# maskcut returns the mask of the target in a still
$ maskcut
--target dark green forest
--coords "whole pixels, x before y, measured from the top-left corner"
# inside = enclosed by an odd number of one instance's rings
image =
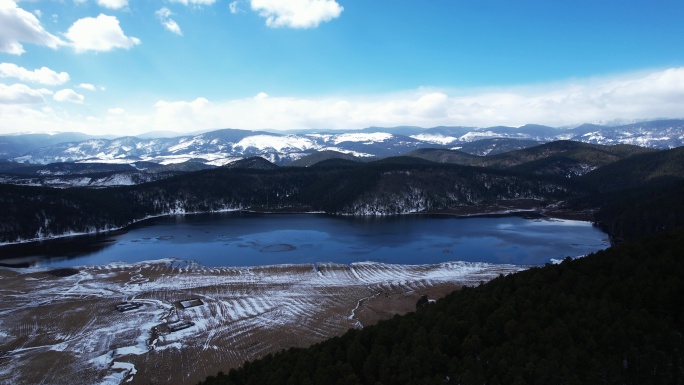
[[[222,168],[199,171],[140,185],[102,189],[80,188],[60,189],[0,184],[0,205],[9,208],[0,213],[0,243],[60,234],[102,231],[127,225],[148,216],[226,210],[285,211],[321,211],[331,214],[390,214],[447,209],[455,207],[472,206],[515,199],[536,200],[541,204],[580,195],[580,190],[562,178],[456,165],[442,165],[412,158],[400,158],[355,166],[342,166],[272,169]]]
[[[680,229],[614,247],[576,260],[567,259],[558,265],[549,265],[498,278],[476,287],[463,289],[405,316],[398,316],[361,330],[350,330],[344,335],[304,349],[292,348],[206,379],[204,385],[237,384],[464,384],[683,384],[684,380],[684,271],[684,230]]]

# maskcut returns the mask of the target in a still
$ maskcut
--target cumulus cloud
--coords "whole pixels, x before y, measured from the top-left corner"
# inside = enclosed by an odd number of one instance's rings
[[[65,43],[57,37],[47,32],[42,26],[37,17],[33,14],[21,8],[12,0],[0,0],[0,52],[19,55],[25,52],[22,43],[28,43],[45,46],[55,49]]]
[[[205,120],[208,113],[206,109],[210,103],[207,99],[199,97],[192,101],[181,101],[169,102],[162,100],[158,101],[155,105],[155,118],[157,126],[168,125],[176,127],[181,126],[190,127],[200,121]]]
[[[44,95],[46,90],[36,90],[22,84],[5,85],[0,83],[0,104],[41,104],[45,102]]]
[[[210,5],[214,4],[217,0],[169,0],[170,2],[175,3],[179,3],[187,6],[188,5],[199,6],[206,5]]]
[[[78,88],[84,89],[92,91],[95,91],[96,89],[97,88],[93,85],[88,83],[80,83],[78,86]]]
[[[60,102],[68,102],[80,104],[84,102],[84,96],[77,93],[71,89],[63,89],[56,92],[53,96],[53,100]]]
[[[266,25],[275,28],[279,27],[300,28],[316,28],[320,23],[329,21],[340,16],[344,8],[334,0],[291,0],[287,1],[279,0],[250,0],[252,10],[256,11],[261,16],[266,18]]]
[[[248,98],[223,101],[210,101],[206,99],[197,99],[193,101],[161,102],[156,105],[154,126],[180,131],[192,128],[235,127],[251,129],[336,129],[407,125],[429,127],[443,125],[484,127],[498,125],[518,126],[529,123],[558,126],[616,119],[644,119],[662,117],[683,117],[681,107],[684,103],[684,67],[647,73],[529,87],[508,87],[495,90],[443,90],[425,89],[382,95],[339,98],[298,98],[268,95],[263,92]]]
[[[76,52],[93,51],[109,51],[116,48],[128,49],[141,43],[138,38],[126,36],[120,26],[119,21],[115,16],[110,16],[101,14],[95,18],[88,17],[77,20],[68,30],[65,35],[71,42],[72,46]]]
[[[173,14],[168,8],[164,7],[155,12],[156,16],[160,21],[163,26],[168,30],[178,35],[182,35],[182,31],[180,27],[175,20],[174,20],[169,17]]]
[[[80,119],[59,108],[53,108],[47,105],[38,105],[4,104],[0,103],[0,132],[6,133],[27,132],[36,132],[38,129],[46,131],[74,131],[97,134],[98,132],[91,129],[93,125],[84,119]]]
[[[177,112],[178,111],[192,111],[200,109],[208,104],[210,102],[205,98],[200,97],[190,102],[183,101],[169,102],[162,100],[158,101],[155,105],[158,110],[165,110]]]
[[[98,0],[97,2],[100,6],[111,9],[120,9],[124,8],[128,6],[128,0]]]
[[[232,14],[234,14],[238,13],[239,9],[238,7],[239,3],[237,0],[232,2],[229,5],[229,9]]]
[[[447,114],[447,110],[449,103],[449,96],[441,92],[432,92],[419,97],[411,106],[410,111],[417,116],[420,116],[426,118],[442,118]]]
[[[33,130],[37,127],[55,131],[74,130],[103,133],[144,132],[151,130],[193,131],[221,127],[231,127],[247,129],[355,129],[373,126],[389,126],[408,125],[431,127],[443,125],[487,127],[497,125],[518,126],[529,123],[559,126],[617,119],[683,118],[684,92],[684,67],[655,71],[531,86],[501,87],[494,89],[433,89],[427,88],[370,96],[324,97],[291,97],[261,93],[234,100],[209,100],[205,98],[172,101],[162,100],[144,110],[140,105],[123,106],[120,115],[113,108],[97,124],[80,119],[68,119],[38,110],[29,103],[41,103],[48,90],[34,90],[22,85],[0,86],[0,129],[10,127],[14,130]]]
[[[60,85],[66,83],[71,78],[67,72],[62,72],[58,73],[51,69],[44,67],[32,71],[16,65],[12,63],[0,63],[0,77],[6,78],[10,77],[25,81],[47,85]]]

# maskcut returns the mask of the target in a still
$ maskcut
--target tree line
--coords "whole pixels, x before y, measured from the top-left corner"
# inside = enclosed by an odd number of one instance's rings
[[[100,189],[79,188],[61,189],[0,184],[0,204],[8,209],[0,212],[0,242],[10,242],[44,236],[99,231],[124,226],[148,216],[177,213],[206,212],[230,209],[242,209],[270,211],[322,211],[332,214],[360,214],[358,207],[379,202],[378,214],[391,214],[417,210],[422,207],[437,209],[455,206],[471,206],[501,200],[533,197],[540,200],[555,200],[579,194],[570,182],[547,177],[453,165],[425,164],[389,164],[379,163],[348,167],[281,168],[273,170],[234,169],[224,168],[198,171],[142,185]]]
[[[366,385],[423,384],[683,384],[684,380],[684,282],[681,278],[684,273],[684,230],[680,229],[654,237],[628,243],[575,260],[567,259],[558,265],[549,265],[498,278],[477,287],[463,289],[405,316],[398,316],[361,330],[351,330],[343,335],[306,348],[290,348],[207,378],[201,385],[286,384],[362,384]]]

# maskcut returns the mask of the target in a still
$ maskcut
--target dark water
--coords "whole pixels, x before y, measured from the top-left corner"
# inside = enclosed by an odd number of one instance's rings
[[[401,264],[420,264],[459,260],[526,265],[540,265],[556,259],[587,254],[609,246],[607,235],[587,222],[556,220],[534,220],[517,217],[477,218],[462,218],[412,215],[384,218],[343,218],[314,214],[276,214],[224,213],[166,217],[147,220],[120,234],[95,237],[89,236],[0,248],[1,263],[52,266],[102,265],[114,261],[133,262],[166,258],[175,258],[195,260],[206,266],[248,266],[292,263],[377,261]]]

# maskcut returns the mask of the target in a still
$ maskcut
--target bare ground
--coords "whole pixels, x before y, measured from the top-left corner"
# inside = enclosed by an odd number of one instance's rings
[[[436,299],[464,285],[471,285],[521,269],[515,266],[457,262],[434,265],[403,266],[376,263],[291,265],[245,268],[210,268],[184,261],[165,260],[131,264],[117,264],[80,268],[78,274],[64,277],[51,275],[39,270],[0,269],[0,376],[0,383],[23,384],[193,384],[221,370],[225,371],[266,354],[294,346],[304,347],[343,333],[350,328],[367,326],[395,315],[413,311],[421,295]],[[123,302],[134,302],[142,304],[139,308],[121,313],[115,306]],[[185,308],[179,302],[199,298],[202,305]],[[172,333],[169,322],[190,327]]]

